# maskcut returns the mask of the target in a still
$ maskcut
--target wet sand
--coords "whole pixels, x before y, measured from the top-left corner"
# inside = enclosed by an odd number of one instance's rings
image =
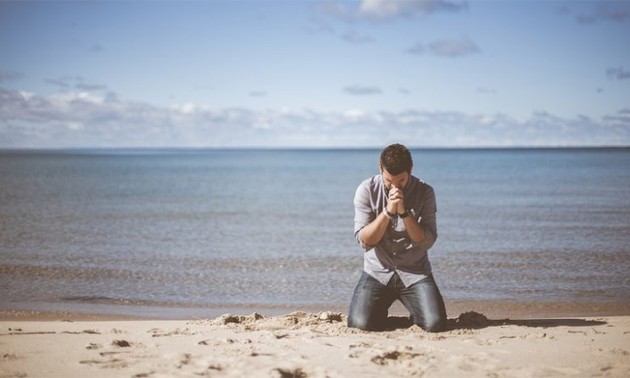
[[[296,311],[315,313],[327,311],[347,313],[348,305],[315,304],[305,305],[288,305],[242,304],[186,307],[181,305],[159,306],[115,305],[104,306],[95,302],[78,308],[75,304],[59,304],[53,307],[49,304],[42,308],[41,304],[36,303],[31,306],[25,305],[26,310],[13,306],[0,306],[0,321],[5,320],[127,320],[182,320],[215,318],[227,313],[238,314],[248,314],[257,312],[267,317],[287,314]],[[455,317],[464,312],[473,311],[481,313],[488,317],[496,319],[514,318],[523,319],[539,318],[621,316],[630,315],[630,303],[618,302],[540,302],[472,300],[446,300],[447,316]],[[395,316],[407,316],[408,312],[398,301],[391,306],[389,314]],[[57,307],[65,310],[54,311]]]

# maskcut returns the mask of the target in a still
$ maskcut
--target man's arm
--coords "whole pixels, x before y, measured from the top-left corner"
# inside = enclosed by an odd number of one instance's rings
[[[362,184],[357,189],[354,200],[355,216],[355,236],[358,242],[367,250],[378,244],[385,234],[390,223],[390,218],[385,211],[376,216],[370,204],[370,199],[368,187]],[[395,204],[389,203],[388,210],[391,214],[395,214]]]
[[[435,194],[432,188],[429,185],[423,193],[423,203],[421,212],[418,219],[413,219],[412,215],[405,219],[405,224],[409,231],[410,229],[407,224],[413,222],[413,230],[420,229],[423,234],[423,238],[419,240],[413,240],[411,233],[409,235],[412,241],[422,244],[423,248],[427,250],[431,248],[437,239],[437,227],[436,216],[437,210]]]
[[[410,215],[403,219],[408,236],[410,240],[414,243],[418,243],[422,242],[425,238],[425,231],[420,222],[412,216]]]
[[[437,235],[436,226],[436,204],[434,192],[431,187],[427,187],[423,194],[422,203],[422,212],[418,219],[410,215],[403,219],[408,237],[414,243],[423,243],[425,248],[429,249],[433,244]],[[406,212],[404,205],[404,193],[401,189],[395,188],[390,189],[390,200],[399,198],[402,200],[398,204],[396,211],[399,215]]]
[[[402,218],[404,222],[406,231],[409,238],[413,243],[419,243],[423,241],[425,237],[425,232],[423,228],[418,220],[411,216],[406,216],[408,217]],[[404,191],[399,188],[394,187],[390,190],[389,197],[390,203],[396,203],[396,207],[395,210],[398,215],[404,214],[406,210],[404,206]]]
[[[385,212],[381,212],[374,220],[363,228],[359,234],[362,242],[364,244],[367,246],[373,246],[379,243],[385,234],[390,223],[390,219]]]

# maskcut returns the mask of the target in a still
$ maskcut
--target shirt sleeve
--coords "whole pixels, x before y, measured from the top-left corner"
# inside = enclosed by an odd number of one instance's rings
[[[419,243],[423,249],[427,250],[431,248],[435,242],[438,236],[437,231],[436,216],[437,210],[435,194],[431,186],[427,186],[427,188],[424,192],[423,199],[423,203],[420,216],[420,223],[424,230],[425,236],[423,240]]]
[[[376,217],[376,215],[372,209],[369,192],[369,188],[366,181],[360,184],[355,193],[354,202],[354,235],[357,241],[366,252],[375,246],[366,245],[362,240],[361,234],[364,227],[371,223]]]

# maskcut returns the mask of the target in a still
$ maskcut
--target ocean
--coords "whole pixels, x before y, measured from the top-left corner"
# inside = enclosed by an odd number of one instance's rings
[[[0,151],[0,310],[73,311],[157,317],[218,316],[227,309],[276,313],[291,309],[346,308],[362,268],[362,252],[353,236],[353,195],[361,180],[378,173],[378,149],[210,149],[103,150]],[[434,187],[438,205],[438,240],[430,252],[434,275],[448,306],[450,302],[556,303],[630,303],[630,148],[565,148],[561,149],[413,149],[414,174]]]

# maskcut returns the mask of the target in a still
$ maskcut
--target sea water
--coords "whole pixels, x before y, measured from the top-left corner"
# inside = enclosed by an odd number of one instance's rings
[[[378,173],[379,150],[170,150],[3,151],[0,155],[0,309],[95,311],[141,315],[148,308],[166,313],[175,308],[186,314],[214,307],[249,306],[254,309],[319,306],[346,307],[362,268],[362,252],[353,236],[353,195],[361,180]],[[414,174],[434,187],[438,205],[438,240],[429,253],[435,276],[446,301],[577,302],[630,302],[630,149],[413,149]]]

